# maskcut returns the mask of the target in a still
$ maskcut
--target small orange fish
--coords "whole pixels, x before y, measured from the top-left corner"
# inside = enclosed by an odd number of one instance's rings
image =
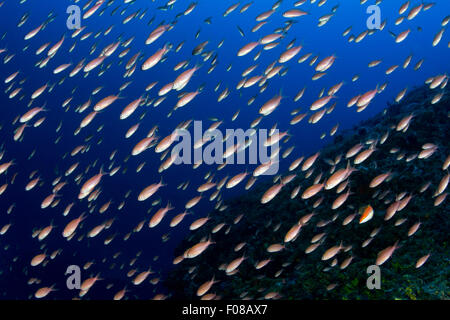
[[[361,224],[366,222],[372,219],[374,212],[374,211],[371,205],[366,205],[368,206],[362,207],[360,208],[359,212],[361,215],[359,222]]]

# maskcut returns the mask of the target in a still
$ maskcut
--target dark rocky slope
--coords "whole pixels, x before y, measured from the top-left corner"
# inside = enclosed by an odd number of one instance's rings
[[[436,207],[434,194],[440,181],[448,172],[443,170],[442,166],[449,154],[450,124],[449,118],[450,98],[447,91],[438,104],[431,104],[431,100],[439,91],[421,87],[411,92],[398,104],[391,105],[382,113],[337,136],[332,144],[322,150],[311,177],[305,179],[305,173],[297,168],[295,180],[286,185],[278,195],[266,205],[260,203],[261,195],[270,187],[270,183],[256,185],[249,193],[227,202],[228,208],[222,212],[216,211],[211,214],[211,220],[182,243],[175,253],[181,256],[185,250],[209,235],[214,226],[225,221],[227,226],[211,236],[216,243],[195,259],[186,259],[176,266],[165,283],[175,299],[198,299],[196,292],[199,286],[214,276],[219,281],[209,290],[222,299],[240,299],[245,298],[264,299],[269,292],[277,299],[448,299],[450,295],[448,281],[450,274],[448,241],[450,229],[448,199]],[[353,193],[340,209],[332,210],[331,205],[338,195],[335,190],[324,190],[311,199],[302,200],[301,195],[321,171],[326,179],[329,175],[330,166],[323,159],[334,159],[337,155],[346,153],[355,144],[372,139],[380,139],[389,130],[389,136],[384,144],[377,144],[377,150],[363,163],[355,166],[358,170],[350,175],[350,188]],[[388,261],[381,265],[381,290],[370,290],[366,288],[367,266],[375,264],[378,252],[398,241],[401,246]],[[271,244],[282,243],[286,232],[303,216],[312,212],[317,213],[301,230],[297,240],[286,244],[284,251],[269,254],[265,249]],[[384,220],[386,208],[402,192],[414,195],[407,206],[388,221]],[[361,207],[369,204],[375,209],[374,218],[365,224],[358,224],[359,215],[349,225],[343,226],[342,221]],[[353,246],[350,251],[337,253],[337,266],[330,267],[331,259],[323,262],[321,258],[325,250],[340,243]],[[246,258],[235,275],[228,275],[218,267],[245,254]],[[425,143],[434,143],[439,148],[429,158],[406,161],[409,156],[419,153]],[[307,255],[304,250],[310,245],[312,236],[326,231],[326,240],[313,252]],[[370,182],[375,176],[388,171],[393,172],[392,178],[375,189],[369,188]],[[401,119],[413,113],[414,117],[406,132],[397,132],[395,127]],[[369,245],[364,248],[360,246],[377,226],[382,228]],[[422,226],[411,238],[407,235],[409,228],[419,220]],[[431,252],[431,256],[421,268],[415,268],[416,260]],[[271,262],[262,269],[255,270],[255,262],[270,258]],[[339,265],[351,255],[355,256],[350,265],[341,271]],[[292,200],[289,195],[298,184],[302,185],[299,195]],[[246,246],[238,252],[234,252],[235,245],[246,241]],[[323,201],[317,208],[313,208],[313,203],[323,195]],[[429,188],[421,194],[420,189],[426,182],[431,182]],[[408,219],[402,225],[395,226],[396,221],[403,218]],[[233,221],[241,213],[245,216],[235,225]],[[317,227],[319,221],[329,221],[325,227]],[[335,170],[346,166],[344,157]],[[401,149],[396,153],[390,153],[392,148]],[[382,199],[381,194],[388,190],[387,195]],[[230,225],[229,234],[224,233]],[[404,152],[404,158],[397,159]],[[331,220],[336,213],[337,219]]]

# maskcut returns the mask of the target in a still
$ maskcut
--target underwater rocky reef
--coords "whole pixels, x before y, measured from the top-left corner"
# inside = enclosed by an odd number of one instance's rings
[[[364,299],[448,299],[450,295],[448,280],[450,276],[448,236],[450,230],[448,201],[444,190],[440,195],[436,190],[449,171],[445,166],[449,156],[450,108],[450,97],[447,89],[436,104],[437,91],[425,86],[413,90],[399,103],[389,104],[383,112],[336,136],[334,142],[322,149],[312,172],[296,169],[283,175],[296,174],[295,179],[286,184],[274,199],[261,205],[262,194],[274,183],[271,178],[254,186],[247,194],[226,201],[227,210],[212,212],[206,225],[190,234],[175,251],[175,256],[182,257],[188,248],[211,237],[214,242],[200,255],[194,258],[185,258],[176,264],[164,284],[172,294],[172,299],[200,299],[196,292],[200,286],[215,277],[207,298],[214,299]],[[330,175],[330,164],[340,155],[342,159],[334,168],[345,168],[349,162],[356,169],[348,179],[350,194],[344,204],[333,211],[332,204],[339,195],[335,189],[322,191],[312,198],[302,200],[301,193],[318,180],[317,176],[323,174],[322,180]],[[381,289],[367,289],[367,267],[376,263],[378,253],[397,242],[398,246],[390,258],[380,266]],[[358,143],[375,145],[375,150],[366,161],[355,165],[352,158],[346,160],[345,153]],[[308,222],[301,225],[300,233],[291,241],[284,243],[286,233],[300,220],[312,213]],[[322,260],[325,250],[342,242],[345,247],[336,254],[334,259]],[[374,209],[373,219],[361,224],[359,209],[369,205]],[[242,256],[246,257],[235,271],[228,275],[224,269],[231,261]],[[389,172],[389,177],[376,188],[369,187],[371,180],[381,174]],[[386,220],[386,212],[393,202],[403,202],[401,210],[394,211],[395,215]],[[398,131],[399,122],[413,115],[407,128]],[[307,254],[306,248],[311,249],[313,236],[321,239],[315,241],[316,248]],[[271,259],[266,265],[258,269],[254,266],[265,259]],[[418,259],[431,254],[424,264],[417,267]],[[268,252],[267,247],[279,243],[277,252]],[[301,191],[292,198],[293,190],[299,186]],[[349,221],[352,214],[356,216],[350,223],[342,224]],[[415,233],[410,230],[421,223]],[[433,152],[422,152],[434,148]],[[222,228],[216,227],[224,223]]]

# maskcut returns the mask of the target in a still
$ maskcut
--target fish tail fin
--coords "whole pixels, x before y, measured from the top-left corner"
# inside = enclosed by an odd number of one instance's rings
[[[121,92],[119,92],[117,96],[117,99],[122,100],[120,99],[125,99],[126,97],[125,96],[121,96]]]
[[[86,217],[86,212],[83,212],[80,216],[79,218],[81,222],[82,221],[85,220],[87,216]]]
[[[217,242],[213,241],[212,242],[211,234],[209,234],[207,242],[209,242],[210,244],[214,244]]]
[[[281,87],[279,91],[279,96],[282,98],[280,99],[287,98],[287,96],[283,96],[283,89],[285,88]]]

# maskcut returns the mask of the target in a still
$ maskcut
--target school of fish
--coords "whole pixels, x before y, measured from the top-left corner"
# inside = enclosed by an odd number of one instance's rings
[[[227,234],[245,216],[245,212],[231,212],[233,224],[222,222],[211,226],[212,216],[196,208],[206,204],[220,212],[227,211],[226,201],[229,189],[251,190],[276,161],[287,162],[289,172],[271,177],[273,184],[261,195],[260,204],[269,205],[295,178],[303,181],[292,190],[290,199],[310,203],[311,213],[300,217],[297,223],[287,226],[288,233],[265,249],[268,255],[254,264],[255,278],[258,271],[271,263],[273,255],[293,245],[304,229],[312,225],[342,228],[351,223],[363,225],[370,224],[374,216],[383,212],[385,223],[410,224],[405,238],[413,237],[421,226],[421,221],[395,221],[394,216],[406,208],[416,195],[403,189],[394,195],[383,187],[388,181],[395,181],[399,173],[387,171],[369,178],[368,188],[376,199],[389,199],[382,208],[368,203],[346,216],[340,226],[335,223],[341,210],[348,205],[359,188],[351,179],[389,139],[405,134],[415,118],[414,113],[404,117],[388,132],[336,154],[334,159],[322,158],[320,150],[310,155],[303,154],[292,142],[294,127],[311,126],[326,118],[332,118],[335,107],[343,105],[351,112],[362,112],[376,103],[377,97],[388,87],[390,74],[399,69],[420,69],[425,60],[413,55],[400,57],[397,65],[387,66],[378,58],[367,57],[367,73],[374,68],[385,68],[386,81],[371,88],[362,89],[354,85],[363,74],[350,76],[350,80],[337,79],[332,87],[321,87],[321,78],[333,77],[333,66],[339,59],[330,46],[329,52],[317,52],[295,39],[296,27],[321,28],[339,14],[339,5],[328,7],[331,1],[323,0],[229,2],[227,9],[199,22],[202,27],[195,35],[172,43],[166,40],[182,19],[198,10],[204,1],[162,0],[73,0],[73,4],[82,6],[82,28],[70,30],[56,22],[61,13],[49,12],[47,18],[38,25],[30,21],[35,12],[21,13],[17,26],[8,31],[23,48],[22,52],[10,50],[4,34],[0,44],[0,58],[5,66],[14,65],[15,72],[0,71],[4,104],[0,109],[8,108],[15,116],[10,120],[1,115],[0,178],[0,198],[8,203],[8,188],[21,189],[21,201],[41,212],[35,220],[27,222],[30,240],[39,248],[34,252],[12,258],[30,261],[23,271],[30,289],[29,298],[56,298],[59,290],[64,290],[64,282],[43,283],[36,270],[43,270],[64,254],[71,255],[69,242],[118,249],[110,256],[99,250],[96,259],[82,263],[85,276],[73,298],[80,299],[96,286],[107,287],[110,299],[119,300],[132,297],[134,288],[147,281],[154,286],[160,282],[161,272],[140,257],[149,245],[127,246],[128,240],[140,233],[151,233],[169,223],[157,247],[163,247],[185,218],[190,220],[188,233],[209,228],[208,236],[172,259],[174,265],[196,259],[200,265],[202,252],[214,250],[218,232]],[[208,116],[221,107],[232,110],[232,118],[209,117],[207,131],[225,128],[239,118],[247,128],[272,128],[264,146],[280,145],[267,162],[242,168],[239,173],[227,173],[226,163],[210,165],[200,184],[187,180],[175,182],[167,178],[176,160],[171,152],[178,138],[177,129],[190,129],[194,120],[189,112],[199,98],[207,95],[213,98],[208,106],[202,106]],[[379,29],[358,31],[351,27],[335,32],[347,45],[359,45],[367,38],[391,32],[393,50],[407,40],[413,30],[409,27],[394,34],[390,30],[440,7],[438,3],[411,0],[399,3],[396,21],[383,21]],[[385,157],[394,155],[412,162],[439,156],[444,159],[438,185],[419,181],[422,194],[430,187],[428,199],[435,206],[445,206],[449,178],[450,155],[443,154],[439,145],[430,140],[413,154],[401,154],[401,149],[391,150]],[[322,250],[319,261],[330,261],[344,271],[356,258],[351,253],[353,245],[367,246],[384,227],[376,225],[364,244],[346,243],[346,239],[335,243],[326,243],[326,231],[317,231],[305,253]],[[209,280],[199,286],[196,295],[202,299],[220,299],[218,273],[234,276],[249,259],[244,249],[252,244],[241,240],[237,246],[230,246],[229,262],[217,266],[217,273],[208,275]],[[7,251],[9,237],[23,221],[14,201],[1,208],[0,242]],[[294,96],[284,96],[282,88],[273,88],[274,80],[296,72],[297,65],[307,65],[313,77],[296,83],[299,92]],[[247,43],[237,49],[230,39],[214,39],[203,36],[210,24],[222,24],[236,31]],[[448,79],[447,69],[426,79],[425,84],[435,93],[430,105],[436,105],[444,98]],[[393,239],[372,263],[381,266],[402,251],[402,239]],[[427,39],[431,51],[437,46],[450,48],[450,42],[444,43],[450,18],[448,14],[439,24],[433,39]],[[145,36],[123,33],[113,39],[110,34],[126,24],[145,30]],[[218,79],[216,69],[239,68],[240,79]],[[238,15],[254,24],[251,29],[227,24],[230,15]],[[280,110],[290,108],[289,127],[281,128],[274,115]],[[117,271],[127,284],[120,288],[108,280],[107,269]],[[339,90],[345,86],[354,86],[354,96],[349,102],[339,98]],[[411,264],[423,269],[434,252],[424,252]],[[224,151],[224,160],[251,146],[237,144]],[[112,126],[121,139],[104,143],[108,139],[104,126]],[[301,20],[312,15],[313,9],[323,15],[314,17],[316,26],[305,26]],[[320,206],[329,208],[329,217],[320,220],[313,210]],[[305,93],[315,87],[322,88],[315,99],[305,102]],[[46,143],[47,149],[23,149],[37,139]],[[320,138],[333,137],[340,127],[336,121]],[[33,62],[34,67],[28,70],[18,62],[20,55]],[[94,21],[109,14],[114,24],[106,26]],[[57,169],[39,168],[37,158],[56,165]],[[244,108],[226,103],[230,96],[238,96]],[[170,298],[170,293],[154,292],[152,298],[156,300]],[[258,97],[269,87],[279,93],[267,98]],[[393,98],[399,104],[408,92],[406,87]],[[332,203],[322,202],[324,193],[337,195]],[[172,78],[169,83],[159,81],[159,72],[164,72]],[[199,86],[192,85],[200,72],[207,76]],[[209,140],[192,141],[194,149],[206,146]],[[57,42],[46,42],[46,34],[60,34]],[[169,120],[182,114],[186,117],[174,127]],[[138,175],[147,182],[128,189]],[[194,172],[205,163],[195,163],[184,167]],[[41,78],[37,73],[42,69],[51,71],[51,77]],[[272,62],[264,65],[258,62],[261,56],[270,56]],[[265,294],[264,299],[281,298],[277,291]],[[270,22],[275,17],[283,17],[283,23],[275,27]],[[130,87],[142,88],[140,95],[129,95]],[[325,162],[329,170],[318,172],[318,162]],[[132,215],[136,207],[145,208],[143,214]],[[93,88],[82,85],[85,81],[98,83]],[[4,0],[0,5],[0,16],[8,4]],[[64,97],[61,101],[59,88],[65,85]],[[360,7],[369,5],[367,0],[359,0]],[[33,193],[39,195],[39,204],[33,200]],[[170,197],[164,192],[175,187]],[[20,0],[18,8],[30,1]],[[336,284],[330,283],[326,290],[332,290]]]

